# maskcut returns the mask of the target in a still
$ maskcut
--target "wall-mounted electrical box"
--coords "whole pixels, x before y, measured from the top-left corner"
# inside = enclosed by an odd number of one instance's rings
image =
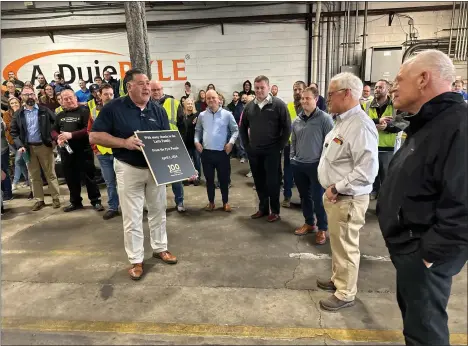
[[[357,76],[359,76],[359,66],[357,65],[342,65],[340,68],[340,72],[350,72],[356,75]]]
[[[403,46],[381,46],[379,47],[373,47],[366,49],[364,60],[364,81],[367,82],[375,83],[380,79],[385,79],[392,82],[395,78],[398,72],[402,62],[403,52]]]

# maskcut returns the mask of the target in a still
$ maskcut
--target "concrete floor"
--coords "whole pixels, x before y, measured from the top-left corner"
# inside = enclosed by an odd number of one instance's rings
[[[32,202],[26,200],[27,190],[19,190],[15,199],[6,204],[8,211],[2,218],[2,344],[263,344],[369,344],[402,343],[400,314],[395,297],[395,273],[379,230],[375,214],[375,203],[371,203],[367,216],[367,223],[361,233],[361,264],[356,305],[335,314],[320,311],[318,301],[329,294],[316,289],[315,279],[331,275],[330,245],[315,246],[313,235],[298,237],[293,234],[294,228],[304,223],[300,208],[282,209],[282,221],[270,225],[265,219],[251,220],[248,216],[256,210],[256,193],[252,189],[252,179],[245,178],[249,166],[232,159],[232,187],[229,197],[234,210],[230,215],[220,211],[208,213],[201,210],[206,203],[206,187],[185,187],[185,203],[188,210],[184,215],[175,212],[172,191],[168,188],[168,224],[169,250],[179,257],[179,263],[172,267],[152,258],[148,238],[145,238],[146,276],[139,282],[130,281],[127,273],[128,263],[124,249],[121,217],[105,222],[98,213],[88,208],[67,214],[50,206],[38,212],[29,212]],[[453,344],[467,344],[467,267],[454,280],[452,295],[449,304],[449,323]],[[61,185],[63,195],[68,198],[67,186]],[[294,191],[293,202],[298,202],[298,191]],[[217,203],[220,204],[220,193],[217,189]]]

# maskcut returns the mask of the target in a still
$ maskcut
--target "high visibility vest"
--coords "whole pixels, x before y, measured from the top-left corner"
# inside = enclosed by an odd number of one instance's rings
[[[63,111],[63,110],[62,106],[60,106],[55,109],[55,114],[57,114]]]
[[[292,130],[292,125],[294,121],[297,117],[297,115],[295,107],[294,102],[291,102],[287,104],[287,108],[291,119],[291,128]],[[291,143],[292,137],[292,131],[289,140],[290,144]]]
[[[112,149],[98,145],[96,145],[97,148],[102,155],[108,154],[112,155]],[[99,110],[95,107],[90,110],[93,120],[94,122],[99,114]]]
[[[87,102],[88,106],[88,107],[90,110],[96,107],[96,104],[95,99],[93,99]]]
[[[372,96],[370,96],[366,101],[362,99],[360,101],[361,106],[364,111],[366,111],[366,110],[372,101],[373,101],[374,97]]]
[[[119,90],[119,96],[122,97],[126,96],[128,94],[125,92],[124,83],[124,78],[122,78],[120,79]]]
[[[397,135],[396,133],[389,133],[384,131],[378,130],[379,138],[378,147],[389,147],[394,148],[395,146]],[[372,102],[366,103],[366,112],[371,119],[378,119],[378,115],[376,109],[377,108],[370,107]],[[396,113],[393,106],[390,102],[382,115],[382,117],[394,117]]]
[[[163,108],[165,109],[169,119],[170,129],[173,130],[178,130],[177,123],[177,110],[179,106],[180,101],[173,99],[175,98],[168,98],[164,101]]]

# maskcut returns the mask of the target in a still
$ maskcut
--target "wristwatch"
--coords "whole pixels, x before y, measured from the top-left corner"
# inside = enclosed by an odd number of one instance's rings
[[[338,192],[336,188],[334,187],[336,186],[332,186],[331,188],[331,192],[336,195],[338,194]]]

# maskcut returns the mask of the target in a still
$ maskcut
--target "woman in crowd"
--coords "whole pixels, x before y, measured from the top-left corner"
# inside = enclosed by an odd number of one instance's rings
[[[245,94],[248,95],[255,95],[255,93],[252,89],[252,85],[250,81],[248,80],[246,80],[243,84],[243,90],[239,93],[239,97],[243,97],[241,96]]]
[[[40,97],[39,102],[42,105],[48,108],[52,111],[55,112],[55,108],[60,107],[59,101],[58,103],[54,88],[50,85],[46,85],[44,89],[45,91],[45,95]]]
[[[20,100],[16,98],[9,98],[8,105],[9,109],[3,115],[3,120],[6,126],[5,132],[7,141],[8,141],[11,152],[15,153],[15,157],[14,176],[12,186],[12,191],[16,191],[22,174],[25,180],[25,185],[29,186],[28,170],[27,169],[26,162],[24,161],[23,154],[16,149],[14,144],[13,139],[10,134],[10,125],[13,118],[13,114],[20,109],[21,105]]]
[[[200,112],[205,111],[207,106],[206,99],[206,94],[204,90],[200,90],[198,94],[198,97],[196,103],[195,101],[195,105],[196,111],[200,113]]]
[[[216,90],[216,89],[214,85],[215,84],[209,83],[211,84],[208,84],[206,91],[213,90],[217,91]]]
[[[194,144],[195,128],[197,120],[199,114],[195,109],[193,100],[189,98],[185,100],[184,106],[182,114],[178,116],[177,123],[178,129],[183,139],[189,154],[194,164],[195,169],[198,171],[198,177],[202,176],[201,175],[201,167],[200,154],[196,149]],[[200,178],[192,182],[197,187],[200,182]]]

